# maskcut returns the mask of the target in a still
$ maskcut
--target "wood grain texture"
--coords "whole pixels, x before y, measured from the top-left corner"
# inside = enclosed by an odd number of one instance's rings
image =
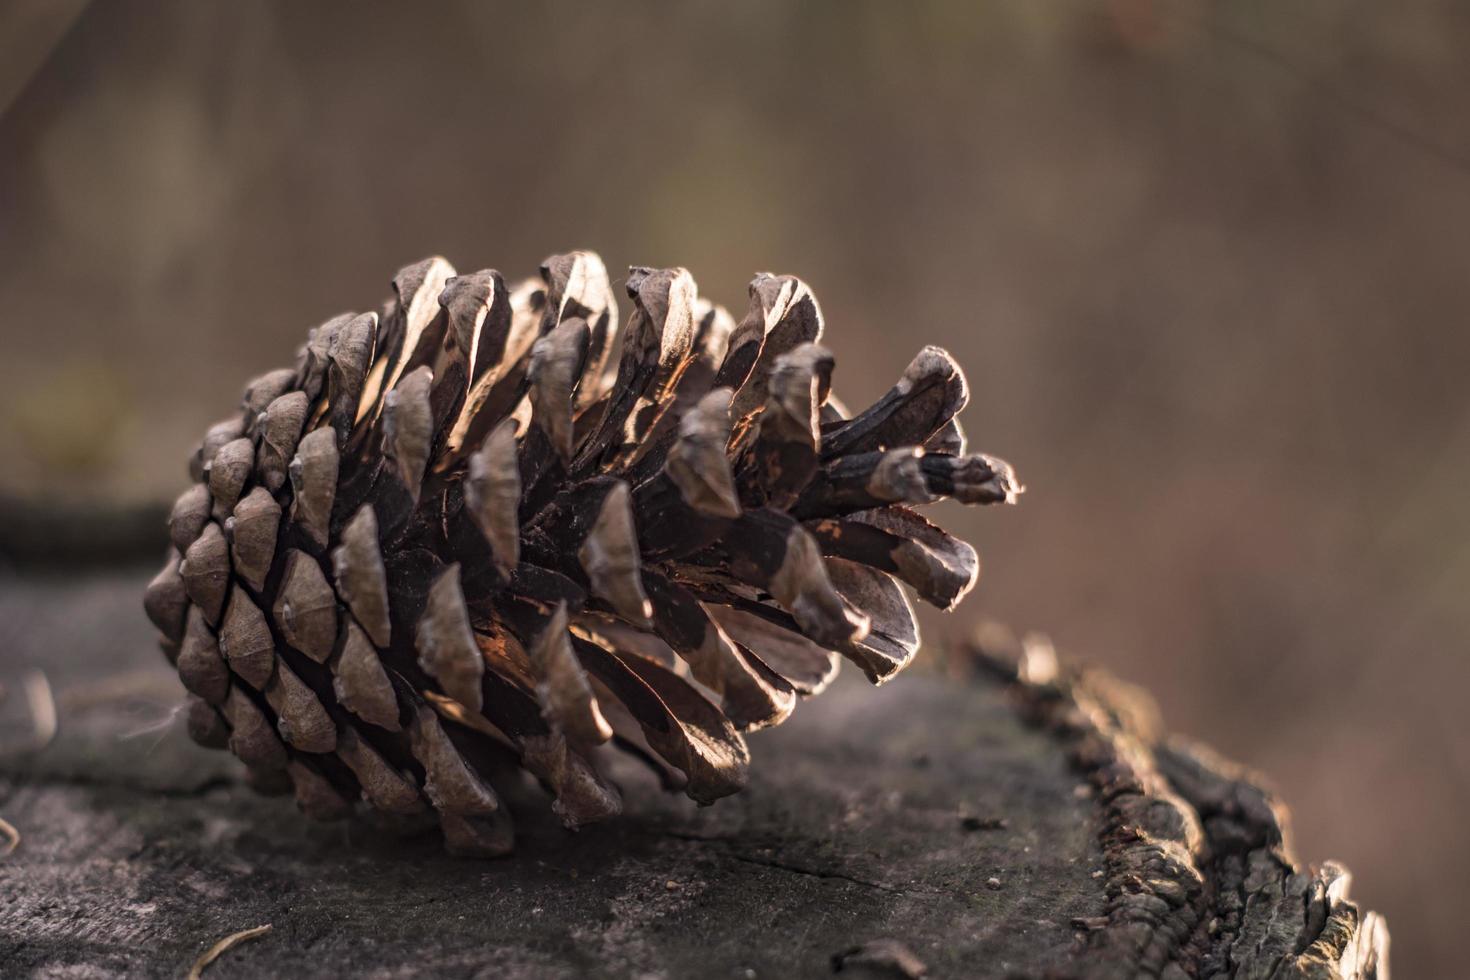
[[[446,858],[434,833],[403,837],[361,820],[325,826],[301,820],[288,799],[265,799],[246,789],[231,758],[195,747],[183,733],[183,713],[163,731],[135,734],[183,700],[135,602],[147,575],[115,571],[80,577],[0,580],[0,621],[8,638],[3,683],[32,665],[47,672],[61,713],[61,734],[40,753],[0,756],[0,814],[22,833],[22,844],[0,864],[0,972],[6,976],[177,977],[220,937],[270,922],[271,932],[220,957],[208,976],[771,977],[905,975],[918,961],[930,977],[1205,976],[1386,978],[1385,929],[1347,900],[1339,868],[1303,869],[1291,859],[1274,802],[1241,773],[1203,751],[1159,738],[1143,699],[1098,674],[1054,673],[992,645],[959,676],[922,668],[874,692],[850,671],[780,727],[753,735],[750,788],[707,809],[658,790],[640,766],[614,770],[627,802],[622,817],[569,834],[534,785],[509,782],[519,837],[514,855],[490,862]],[[26,717],[13,694],[0,703],[0,735],[8,746]]]

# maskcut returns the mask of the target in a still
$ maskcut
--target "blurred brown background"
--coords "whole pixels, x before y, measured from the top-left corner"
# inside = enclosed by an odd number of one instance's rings
[[[1059,646],[1152,687],[1170,725],[1266,772],[1292,804],[1303,858],[1347,860],[1360,898],[1388,915],[1402,976],[1454,975],[1470,846],[1463,829],[1470,786],[1470,729],[1462,721],[1470,620],[1470,386],[1470,8],[1448,2],[1030,3],[343,4],[6,0],[0,9],[0,491],[89,502],[168,499],[184,482],[183,455],[206,423],[232,408],[244,378],[288,361],[308,326],[344,308],[374,306],[398,265],[438,251],[461,267],[529,274],[545,254],[578,246],[599,249],[610,264],[686,264],[708,294],[741,312],[749,275],[762,268],[803,275],[822,298],[844,398],[856,403],[885,389],[924,341],[949,346],[971,373],[971,444],[1013,460],[1031,490],[1017,510],[943,514],[982,549],[988,573],[959,615],[927,619],[931,642],[987,615],[1052,634]]]

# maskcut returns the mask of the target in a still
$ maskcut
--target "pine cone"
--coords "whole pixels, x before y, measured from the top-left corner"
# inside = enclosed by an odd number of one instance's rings
[[[601,772],[600,748],[612,741],[703,805],[743,788],[750,756],[741,733],[777,723],[832,679],[841,654],[879,684],[910,661],[919,638],[900,580],[937,607],[951,608],[976,580],[976,553],[910,508],[949,496],[965,503],[1012,502],[1021,490],[1006,463],[969,454],[956,415],[968,399],[964,376],[945,351],[926,347],[878,403],[850,419],[829,395],[833,356],[819,344],[823,319],[808,286],[792,276],[757,275],[743,322],[699,297],[687,270],[632,268],[625,286],[635,308],[618,347],[618,310],[602,260],[590,252],[550,257],[536,279],[509,289],[495,270],[460,276],[440,257],[402,269],[382,313],[342,314],[312,330],[293,367],[270,372],[247,385],[240,412],[210,428],[189,464],[195,484],[177,500],[168,524],[174,550],[144,602],[189,695],[188,728],[195,741],[235,752],[260,791],[289,792],[312,817],[344,816],[358,797],[392,817],[436,816],[452,853],[503,854],[513,845],[509,818],[486,776],[510,763],[530,772],[556,797],[552,808],[569,828],[618,813],[620,794]]]

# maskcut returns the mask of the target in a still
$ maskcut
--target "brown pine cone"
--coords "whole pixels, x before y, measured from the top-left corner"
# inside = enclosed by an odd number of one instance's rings
[[[926,521],[911,506],[951,497],[966,503],[1013,502],[1020,488],[1006,463],[969,454],[956,415],[968,399],[964,376],[945,351],[926,347],[876,405],[849,419],[829,396],[833,356],[819,344],[823,317],[806,284],[790,276],[757,275],[742,323],[700,297],[687,270],[632,268],[625,286],[635,308],[618,348],[618,311],[603,262],[590,251],[550,257],[538,278],[509,289],[495,270],[460,276],[440,257],[402,269],[383,313],[343,314],[312,330],[293,367],[270,372],[247,385],[241,411],[210,428],[189,464],[194,481],[171,514],[172,557],[148,589],[145,605],[190,696],[189,731],[199,743],[233,750],[261,791],[293,791],[303,811],[320,818],[344,816],[358,799],[391,816],[437,815],[451,852],[504,854],[514,843],[509,818],[485,775],[511,759],[555,794],[554,810],[569,828],[618,813],[621,801],[598,759],[609,741],[650,764],[668,785],[705,804],[744,786],[750,754],[740,733],[778,723],[831,680],[841,654],[877,684],[905,666],[918,646],[917,629],[900,581],[937,607],[950,608],[972,587],[979,569],[974,549]]]

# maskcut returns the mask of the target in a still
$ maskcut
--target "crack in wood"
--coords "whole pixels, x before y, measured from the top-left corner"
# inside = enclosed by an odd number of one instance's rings
[[[740,848],[737,839],[725,837],[702,835],[665,829],[664,835],[681,840],[722,845],[725,854],[735,860],[750,864],[826,880],[839,880],[867,888],[907,897],[932,897],[932,893],[907,890],[829,869],[814,868],[771,857],[758,856],[747,853]]]

